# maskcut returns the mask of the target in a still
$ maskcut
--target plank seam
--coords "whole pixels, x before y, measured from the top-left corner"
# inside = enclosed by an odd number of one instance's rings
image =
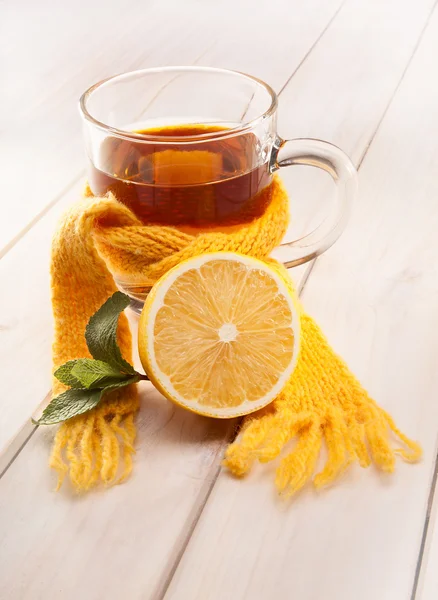
[[[435,495],[438,478],[438,444],[437,442],[436,459],[435,457],[434,469],[431,480],[427,504],[425,517],[418,556],[412,589],[411,600],[420,600],[420,596],[417,595],[420,589],[419,583],[422,575],[423,575],[423,564],[426,552],[426,548],[428,541],[428,536],[431,522],[432,512],[434,507]]]
[[[18,232],[16,236],[5,245],[0,251],[0,260],[4,257],[44,216],[65,196],[84,175],[85,171],[81,169],[81,172],[77,175],[57,194],[55,196],[52,201],[47,204],[27,225]]]
[[[22,451],[34,434],[35,432],[38,428],[38,426],[34,426],[32,430],[30,432],[25,438],[11,458],[0,472],[0,479],[3,477],[15,461],[18,456]]]
[[[359,170],[377,134],[396,95],[415,56],[429,24],[432,16],[438,3],[438,0],[436,0],[430,11],[425,23],[420,33],[411,55],[407,62],[400,78],[391,96],[373,133],[366,145],[363,153],[358,162],[357,169]]]
[[[344,6],[348,0],[343,0],[343,1],[335,12],[319,35],[304,56],[295,69],[288,78],[278,93],[278,97],[284,91],[294,77],[304,64],[314,49],[320,41],[325,34]]]
[[[201,499],[199,503],[194,503],[195,508],[192,519],[188,519],[189,523],[188,529],[184,536],[184,538],[177,551],[173,563],[171,563],[170,568],[167,573],[164,573],[163,582],[158,588],[157,592],[154,595],[153,600],[161,600],[165,597],[177,569],[188,546],[206,505],[215,486],[222,468],[221,465],[223,455],[223,451],[225,447],[235,436],[239,428],[241,420],[239,421],[227,432],[227,439],[223,441],[218,449],[212,470],[214,469],[213,476],[208,481],[208,488],[204,484],[198,494],[198,498]]]

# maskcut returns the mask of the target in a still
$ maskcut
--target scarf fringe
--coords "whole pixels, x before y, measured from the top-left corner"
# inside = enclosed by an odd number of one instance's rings
[[[295,448],[281,460],[276,472],[275,485],[280,494],[286,497],[290,497],[300,490],[310,479],[316,488],[320,489],[327,486],[340,476],[353,463],[358,461],[361,467],[368,467],[372,462],[384,472],[393,473],[395,466],[395,454],[400,455],[406,462],[416,462],[421,458],[422,452],[421,447],[402,433],[396,426],[391,416],[373,403],[368,422],[362,423],[347,418],[343,411],[333,408],[322,421],[317,415],[309,413],[295,414],[286,407],[277,407],[277,414],[269,414],[248,419],[244,425],[238,440],[230,445],[226,451],[223,465],[229,469],[233,475],[243,477],[249,472],[255,461],[262,463],[270,462],[278,457],[287,444],[296,438]],[[314,475],[323,440],[327,449],[327,458],[323,469]],[[390,443],[390,432],[406,446],[393,449]]]
[[[50,460],[50,466],[57,472],[58,478],[56,490],[60,488],[67,474],[76,492],[86,492],[100,480],[107,486],[111,486],[121,483],[130,475],[133,465],[132,456],[135,452],[134,444],[136,435],[136,430],[134,422],[135,410],[125,415],[117,414],[105,414],[105,410],[96,410],[74,418],[60,426],[56,434]]]

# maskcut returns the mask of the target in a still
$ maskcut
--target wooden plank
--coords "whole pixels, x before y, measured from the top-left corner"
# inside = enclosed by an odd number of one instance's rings
[[[197,63],[237,67],[267,78],[275,86],[281,87],[336,11],[342,0],[311,0],[293,11],[286,10],[290,5],[290,0],[277,0],[274,6],[266,0],[259,2],[258,11],[251,11],[248,1],[215,3],[190,0],[183,2],[148,2],[133,0],[129,3],[79,2],[73,15],[69,4],[46,0],[41,4],[7,3],[3,28],[6,32],[0,52],[0,61],[4,67],[7,93],[0,98],[1,158],[3,171],[9,175],[0,182],[1,196],[9,199],[8,210],[0,222],[0,255],[8,250],[35,220],[82,175],[85,162],[77,103],[82,92],[98,80],[120,72],[156,65]],[[280,20],[264,18],[275,8],[286,16]],[[213,46],[215,50],[210,58],[202,58]],[[17,185],[25,177],[31,186]],[[270,43],[275,35],[282,36],[275,44]],[[33,56],[31,70],[28,57]]]
[[[424,528],[422,550],[417,566],[417,581],[415,582],[412,600],[435,600],[438,596],[438,490],[438,456],[431,485],[427,510],[424,521]]]
[[[0,296],[0,323],[2,339],[0,355],[4,369],[4,392],[9,399],[8,403],[0,408],[0,454],[6,450],[19,431],[21,435],[15,441],[12,449],[14,453],[28,435],[29,429],[22,426],[46,396],[50,386],[50,361],[52,332],[48,267],[51,237],[59,217],[66,207],[79,197],[82,181],[82,178],[73,186],[12,250],[0,262],[0,275],[4,289],[11,292]],[[290,26],[294,33],[296,54],[290,62],[283,62],[282,70],[284,82],[295,68],[337,9],[339,1],[312,0],[310,4],[314,9],[318,8],[318,18],[307,7],[304,11],[305,18],[289,18]],[[193,60],[200,47],[192,44],[181,53],[180,46],[185,44],[185,38],[181,36],[171,44],[171,51],[162,41],[159,33],[154,42],[164,48],[160,59],[159,49],[155,49],[153,60],[160,62],[175,62],[189,56]],[[246,57],[247,71],[257,70],[254,61],[262,51],[256,39],[249,39],[241,55]],[[227,57],[239,30],[235,30],[231,37],[219,42],[222,49],[212,60],[214,66],[221,56]],[[24,389],[16,387],[16,378],[23,364],[28,365],[28,382]],[[78,82],[73,82],[59,102],[72,105]],[[101,77],[102,63],[96,62],[87,75],[91,82]],[[192,20],[192,13],[181,12],[180,27],[184,18]],[[67,160],[68,172],[73,178],[75,172]],[[77,119],[74,127],[75,135],[80,135]],[[276,46],[278,58],[283,54],[282,47]],[[204,38],[205,48],[209,47],[212,41]],[[265,27],[263,18],[258,27]],[[245,5],[241,4],[239,10],[244,11]],[[256,23],[253,17],[251,23],[255,28]],[[63,122],[67,125],[68,119],[66,115]],[[270,24],[272,33],[275,24]],[[239,66],[244,66],[240,57]],[[59,135],[57,139],[60,144],[62,139]],[[12,457],[9,450],[7,460]],[[81,152],[81,162],[85,162]]]
[[[147,384],[142,394],[143,407],[139,420],[139,440],[135,473],[128,484],[80,498],[67,492],[53,493],[53,478],[46,465],[51,439],[51,430],[38,431],[26,446],[31,455],[21,454],[0,481],[3,491],[0,495],[0,527],[3,532],[0,554],[0,597],[11,599],[60,598],[64,599],[82,597],[88,599],[126,597],[130,599],[157,597],[162,577],[166,578],[168,565],[173,563],[188,534],[187,528],[196,517],[193,513],[208,491],[215,465],[220,458],[218,451],[231,423],[214,421],[207,429],[205,420],[173,406],[167,402]],[[10,520],[14,513],[22,515],[12,528]],[[12,504],[10,493],[16,498]]]
[[[52,493],[54,481],[46,463],[52,436],[51,430],[39,430],[26,441],[25,450],[32,452],[32,462],[22,450],[1,478],[0,529],[4,532],[0,552],[0,596],[20,599],[46,596],[77,597],[78,592],[87,598],[115,597],[124,592],[130,598],[159,597],[202,505],[214,480],[224,443],[233,424],[211,422],[174,408],[148,387],[142,391],[143,406],[139,420],[137,468],[129,485],[81,498],[73,497],[66,488],[59,496]],[[51,233],[60,212],[79,194],[78,185],[60,200],[3,259],[0,265],[17,294],[15,300],[2,296],[3,332],[9,337],[3,337],[4,358],[12,358],[13,363],[5,364],[4,373],[11,376],[8,380],[9,402],[0,422],[4,439],[19,428],[46,394],[49,386],[51,332],[47,267]],[[326,22],[309,14],[308,25],[302,36],[301,56],[305,55],[309,42],[308,29],[318,32]],[[13,380],[11,368],[17,374],[24,363],[30,365],[29,384],[19,389]],[[22,498],[16,508],[22,519],[9,530],[14,503],[6,489]],[[8,454],[8,462],[26,439],[29,432],[25,429]],[[37,531],[44,532],[37,548],[33,548]],[[296,64],[284,65],[285,77]],[[135,567],[131,565],[133,556],[146,558],[135,562]],[[104,541],[105,531],[111,531],[111,538]],[[133,521],[133,514],[140,518],[141,525]],[[14,397],[20,410],[14,413]],[[338,3],[331,3],[331,16]],[[129,583],[125,576],[129,569],[131,573]],[[17,470],[23,468],[26,474],[19,475]],[[300,55],[293,58],[298,65]]]
[[[0,533],[2,540],[0,563],[0,595],[11,599],[58,595],[65,599],[76,597],[79,592],[92,598],[117,597],[122,593],[133,599],[161,597],[169,579],[214,482],[227,431],[210,429],[218,425],[176,410],[170,422],[170,406],[152,393],[144,400],[141,413],[136,468],[133,478],[128,484],[101,494],[97,493],[82,499],[71,498],[66,491],[54,497],[50,490],[52,480],[45,464],[50,442],[48,431],[37,431],[0,481]],[[387,31],[394,61],[377,70],[372,78],[373,98],[366,106],[352,98],[345,104],[343,94],[331,89],[330,101],[343,103],[350,110],[346,127],[350,127],[352,139],[362,139],[361,133],[368,111],[372,109],[376,126],[381,114],[375,107],[384,105],[381,95],[388,101],[412,50],[426,16],[429,2],[413,8],[402,4],[399,29],[393,29],[389,14],[385,18]],[[242,573],[238,573],[238,565],[222,573],[236,585],[220,598],[239,598],[242,581],[247,581],[251,567],[251,556],[260,540],[259,522],[272,504],[271,479],[264,475],[264,488],[231,481],[230,497],[222,498],[223,507],[218,510],[213,535],[206,543],[205,554],[211,556],[213,546],[218,545],[223,552],[235,553],[236,546],[228,546],[220,535],[229,533],[228,522],[232,520],[227,508],[238,490],[245,489],[255,494],[247,504],[236,504],[233,509],[238,537],[236,541],[248,556],[244,561],[237,547]],[[44,262],[41,256],[49,247],[43,241],[53,226],[46,223],[52,211],[19,243],[31,267],[35,268],[40,286],[44,284]],[[345,51],[332,66],[333,71],[342,67],[354,77],[354,65]],[[191,575],[200,582],[202,572],[210,576],[215,565],[206,565],[203,557],[196,555],[194,562],[204,566]],[[363,65],[370,50],[365,32],[356,44]],[[33,342],[35,360],[50,351],[37,335]],[[277,522],[280,529],[291,527],[284,510]],[[330,81],[325,57],[316,74],[324,67],[324,80]],[[47,390],[46,382],[41,380],[39,398],[43,398]],[[348,48],[355,36],[343,30]],[[176,586],[188,598],[190,585]],[[309,106],[321,98],[308,95]],[[35,406],[35,392],[25,411]],[[246,521],[245,513],[255,517],[251,525]],[[330,510],[318,505],[318,510],[330,515]],[[276,544],[271,540],[271,555],[276,553]],[[265,505],[260,508],[260,500],[265,492]],[[41,235],[37,244],[31,243],[36,235]],[[332,122],[334,133],[341,124]],[[364,15],[359,11],[357,17],[359,23]],[[16,265],[26,268],[21,259]],[[36,326],[36,317],[28,317]]]
[[[310,487],[289,504],[276,499],[273,487],[273,466],[261,466],[243,483],[221,472],[168,590],[166,600],[185,598],[211,600],[231,597],[237,600],[276,597],[348,600],[403,600],[411,596],[436,454],[438,373],[436,367],[438,340],[436,335],[438,279],[436,266],[438,211],[435,200],[438,186],[434,173],[438,160],[438,141],[429,133],[438,127],[438,87],[429,83],[438,50],[438,15],[436,11],[424,38],[372,144],[360,171],[361,199],[347,233],[329,253],[318,260],[304,294],[304,305],[318,320],[337,351],[342,354],[375,398],[395,416],[401,428],[423,443],[424,459],[418,466],[400,465],[392,478],[354,468],[333,488],[317,495]],[[435,598],[433,575],[428,598]]]

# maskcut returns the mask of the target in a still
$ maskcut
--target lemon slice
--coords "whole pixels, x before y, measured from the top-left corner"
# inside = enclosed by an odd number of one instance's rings
[[[181,263],[163,276],[154,286],[146,301],[139,323],[139,353],[143,366],[151,381],[167,398],[184,407],[199,414],[221,418],[230,418],[255,411],[270,403],[282,389],[293,372],[298,357],[299,341],[299,317],[290,287],[278,272],[257,259],[233,253],[220,252],[199,256]]]

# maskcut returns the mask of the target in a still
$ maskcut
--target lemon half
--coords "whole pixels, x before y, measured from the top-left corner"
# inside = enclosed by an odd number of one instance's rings
[[[140,356],[143,366],[151,381],[165,397],[186,408],[199,414],[220,418],[230,418],[256,411],[271,402],[283,388],[295,368],[299,349],[299,316],[291,288],[277,271],[257,259],[233,253],[219,252],[199,256],[183,262],[168,272],[155,284],[146,301],[140,318],[138,335]]]

